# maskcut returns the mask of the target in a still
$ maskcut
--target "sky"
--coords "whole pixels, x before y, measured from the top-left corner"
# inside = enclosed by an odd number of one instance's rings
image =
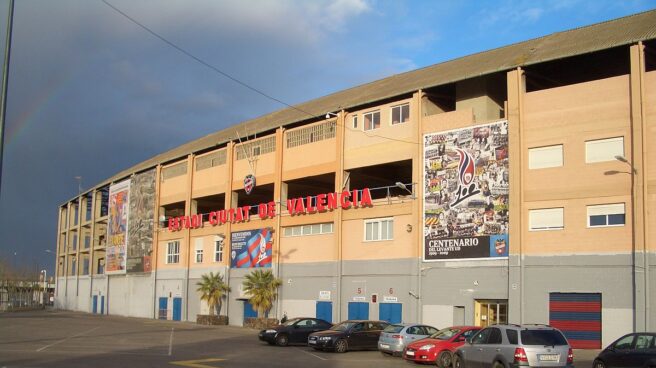
[[[285,107],[244,87],[190,58],[125,18],[101,0],[17,0],[15,5],[0,192],[0,258],[17,267],[54,272],[58,207],[77,195],[79,176],[83,191],[135,164],[194,139]],[[381,78],[560,31],[588,25],[656,8],[656,0],[562,0],[544,1],[335,0],[105,0],[172,43],[223,72],[288,104],[296,104]],[[4,46],[8,0],[0,0],[0,46]]]

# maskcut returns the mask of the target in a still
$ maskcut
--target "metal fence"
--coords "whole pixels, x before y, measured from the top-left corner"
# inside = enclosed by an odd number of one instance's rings
[[[46,295],[44,295],[43,283],[36,281],[14,280],[0,280],[0,311],[5,311],[36,308],[43,307],[46,299]]]

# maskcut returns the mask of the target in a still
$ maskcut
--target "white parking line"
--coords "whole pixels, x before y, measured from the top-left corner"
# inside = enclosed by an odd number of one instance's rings
[[[98,326],[88,330],[75,335],[70,336],[64,339],[60,340],[48,345],[42,347],[36,350],[36,352],[40,352],[50,347],[66,341],[72,338],[78,337],[90,332],[91,332],[100,328],[102,326]]]
[[[302,352],[310,355],[324,361],[329,360],[325,358],[324,358],[307,351],[300,348],[296,347],[296,349]]]

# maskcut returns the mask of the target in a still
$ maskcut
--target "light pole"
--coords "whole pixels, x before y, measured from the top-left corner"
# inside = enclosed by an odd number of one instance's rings
[[[632,308],[633,332],[637,332],[637,314],[636,307],[637,309],[636,272],[636,251],[635,212],[636,207],[635,202],[636,198],[635,193],[635,176],[637,172],[632,163],[622,155],[613,156],[616,160],[626,164],[630,167],[631,171],[630,173],[631,177],[631,243],[632,247],[631,254],[631,264],[632,270],[631,274],[632,278]]]
[[[47,291],[47,270],[44,269],[39,272],[43,275],[43,286],[42,297],[41,299],[44,306],[46,305]]]

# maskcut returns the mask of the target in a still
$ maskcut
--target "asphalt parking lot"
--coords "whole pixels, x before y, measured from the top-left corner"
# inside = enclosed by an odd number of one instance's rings
[[[27,367],[176,367],[256,367],[260,366],[275,367],[410,367],[415,365],[398,358],[386,357],[375,351],[355,352],[340,354],[321,352],[302,346],[282,348],[268,345],[259,341],[255,330],[229,326],[200,326],[193,323],[94,315],[64,311],[45,311],[6,313],[0,314],[0,368]],[[575,352],[576,362],[576,367],[590,367],[594,352]]]

